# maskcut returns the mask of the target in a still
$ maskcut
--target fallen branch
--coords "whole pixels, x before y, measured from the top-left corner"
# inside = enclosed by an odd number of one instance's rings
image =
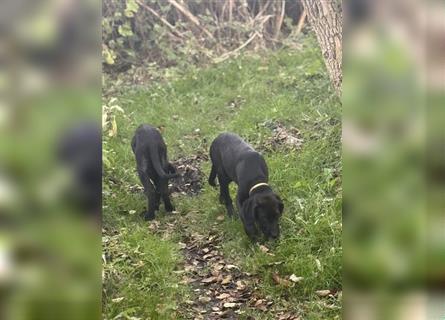
[[[210,33],[207,29],[202,26],[197,18],[186,8],[178,3],[174,0],[169,0],[167,1],[171,4],[187,18],[201,30],[208,36],[212,39],[214,40],[215,39],[212,33]]]
[[[259,35],[258,32],[255,31],[253,35],[244,43],[240,46],[234,50],[226,53],[219,57],[214,60],[214,63],[218,63],[222,62],[226,60],[237,53],[245,47],[250,43]]]

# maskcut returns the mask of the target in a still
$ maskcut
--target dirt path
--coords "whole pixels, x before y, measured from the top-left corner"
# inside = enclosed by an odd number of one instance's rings
[[[240,309],[243,305],[255,306],[257,302],[259,308],[270,306],[273,302],[259,299],[254,295],[256,280],[252,275],[242,272],[238,266],[228,263],[225,259],[221,252],[221,238],[216,234],[212,233],[207,236],[192,234],[184,238],[183,249],[185,259],[183,283],[190,284],[197,298],[195,301],[187,301],[184,307],[188,316],[192,316],[196,319],[218,319],[222,318],[233,319],[237,319],[241,312]]]
[[[185,258],[183,268],[184,272],[182,282],[191,286],[195,299],[184,302],[181,306],[183,316],[188,319],[238,319],[246,313],[246,309],[255,309],[259,312],[269,312],[274,308],[274,302],[262,296],[257,289],[261,280],[256,276],[243,271],[240,267],[232,263],[225,258],[221,250],[222,238],[214,227],[208,234],[186,233],[180,244]],[[298,319],[296,315],[277,310],[273,319],[287,320]],[[247,319],[256,319],[251,316],[243,316]]]

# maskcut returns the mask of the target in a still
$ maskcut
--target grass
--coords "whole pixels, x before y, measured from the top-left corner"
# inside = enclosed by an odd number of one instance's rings
[[[269,121],[279,121],[290,127],[298,128],[303,139],[302,149],[293,151],[284,149],[263,153],[269,167],[271,185],[284,201],[285,210],[281,224],[281,240],[275,244],[269,244],[273,256],[267,255],[249,242],[239,221],[226,219],[218,224],[218,232],[224,236],[223,251],[227,258],[237,263],[246,271],[258,274],[262,280],[259,286],[261,294],[272,297],[276,306],[295,311],[306,319],[322,319],[341,318],[341,298],[319,298],[314,291],[324,289],[341,290],[342,268],[341,223],[341,104],[331,88],[320,54],[313,41],[308,40],[300,52],[280,51],[259,56],[249,55],[203,69],[191,69],[178,74],[178,79],[148,87],[121,88],[114,96],[113,104],[118,104],[125,112],[114,111],[118,133],[110,138],[104,131],[104,242],[106,261],[104,268],[104,319],[120,318],[163,319],[177,319],[181,303],[194,295],[188,286],[178,284],[180,279],[175,270],[180,270],[182,258],[178,245],[181,229],[175,229],[170,233],[153,232],[138,216],[146,204],[143,194],[129,192],[132,186],[139,185],[129,141],[138,124],[147,123],[162,127],[171,160],[201,152],[207,153],[211,141],[222,131],[234,131],[256,147],[261,147],[273,132],[263,124]],[[180,196],[173,199],[178,211],[178,217],[166,217],[162,212],[157,217],[161,224],[173,223],[176,218],[193,231],[204,233],[225,210],[217,201],[217,192],[206,184],[197,197]],[[305,279],[293,287],[277,285],[270,276],[275,272],[284,277],[294,274]],[[258,319],[269,319],[273,315],[252,310],[244,310]],[[211,164],[205,163],[202,169],[208,175]],[[232,185],[232,196],[237,188]],[[269,266],[273,262],[283,263]]]

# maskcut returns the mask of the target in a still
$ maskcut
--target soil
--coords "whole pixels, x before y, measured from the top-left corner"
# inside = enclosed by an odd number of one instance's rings
[[[272,131],[272,135],[266,140],[261,148],[266,151],[273,151],[286,149],[289,150],[299,150],[302,146],[303,140],[300,131],[296,128],[292,127],[288,127],[281,122],[273,121],[269,121],[260,125],[268,128]]]
[[[180,176],[174,179],[170,179],[169,189],[171,193],[177,193],[185,195],[193,196],[199,194],[203,186],[204,174],[201,170],[201,163],[208,160],[208,156],[204,154],[198,154],[193,156],[180,158],[171,162],[176,169]]]
[[[238,266],[229,263],[224,257],[221,251],[221,237],[214,231],[206,235],[201,235],[194,233],[186,235],[180,244],[183,248],[183,252],[185,257],[184,272],[182,282],[191,286],[196,299],[188,301],[181,308],[185,314],[186,318],[197,319],[238,319],[243,311],[239,310],[244,306],[254,307],[266,311],[274,303],[265,299],[261,299],[256,292],[256,286],[260,280],[255,276],[248,273],[242,272]]]

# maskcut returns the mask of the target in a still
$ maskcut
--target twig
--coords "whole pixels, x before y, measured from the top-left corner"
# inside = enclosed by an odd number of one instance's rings
[[[265,4],[265,5],[258,13],[255,17],[254,19],[256,19],[262,15],[264,14],[264,13],[268,8],[271,2],[270,0]]]
[[[136,1],[140,6],[144,8],[156,17],[163,23],[172,30],[176,37],[183,38],[183,36],[176,31],[174,26],[170,24],[167,20],[162,17],[153,9],[141,1],[140,0],[136,0]]]
[[[173,6],[185,16],[194,24],[200,29],[208,36],[212,39],[215,39],[212,33],[210,33],[207,29],[202,26],[201,25],[198,19],[186,8],[178,3],[174,0],[168,0],[169,3],[173,5]]]
[[[300,33],[303,27],[307,14],[306,10],[304,9],[301,15],[295,30],[294,34],[297,35]]]
[[[244,18],[252,23],[253,20],[249,13],[247,9],[248,8],[248,4],[246,0],[240,0],[240,4],[238,8],[238,9],[240,16],[244,17]]]
[[[281,13],[279,17],[278,15],[277,25],[276,25],[274,38],[275,40],[278,38],[281,28],[284,19],[285,9],[285,0],[282,0],[281,9]]]
[[[224,54],[220,57],[215,59],[214,61],[215,63],[219,63],[224,61],[231,57],[233,55],[237,53],[245,47],[251,42],[259,35],[258,32],[255,31],[253,35],[244,43],[240,46],[234,50],[226,53]]]

